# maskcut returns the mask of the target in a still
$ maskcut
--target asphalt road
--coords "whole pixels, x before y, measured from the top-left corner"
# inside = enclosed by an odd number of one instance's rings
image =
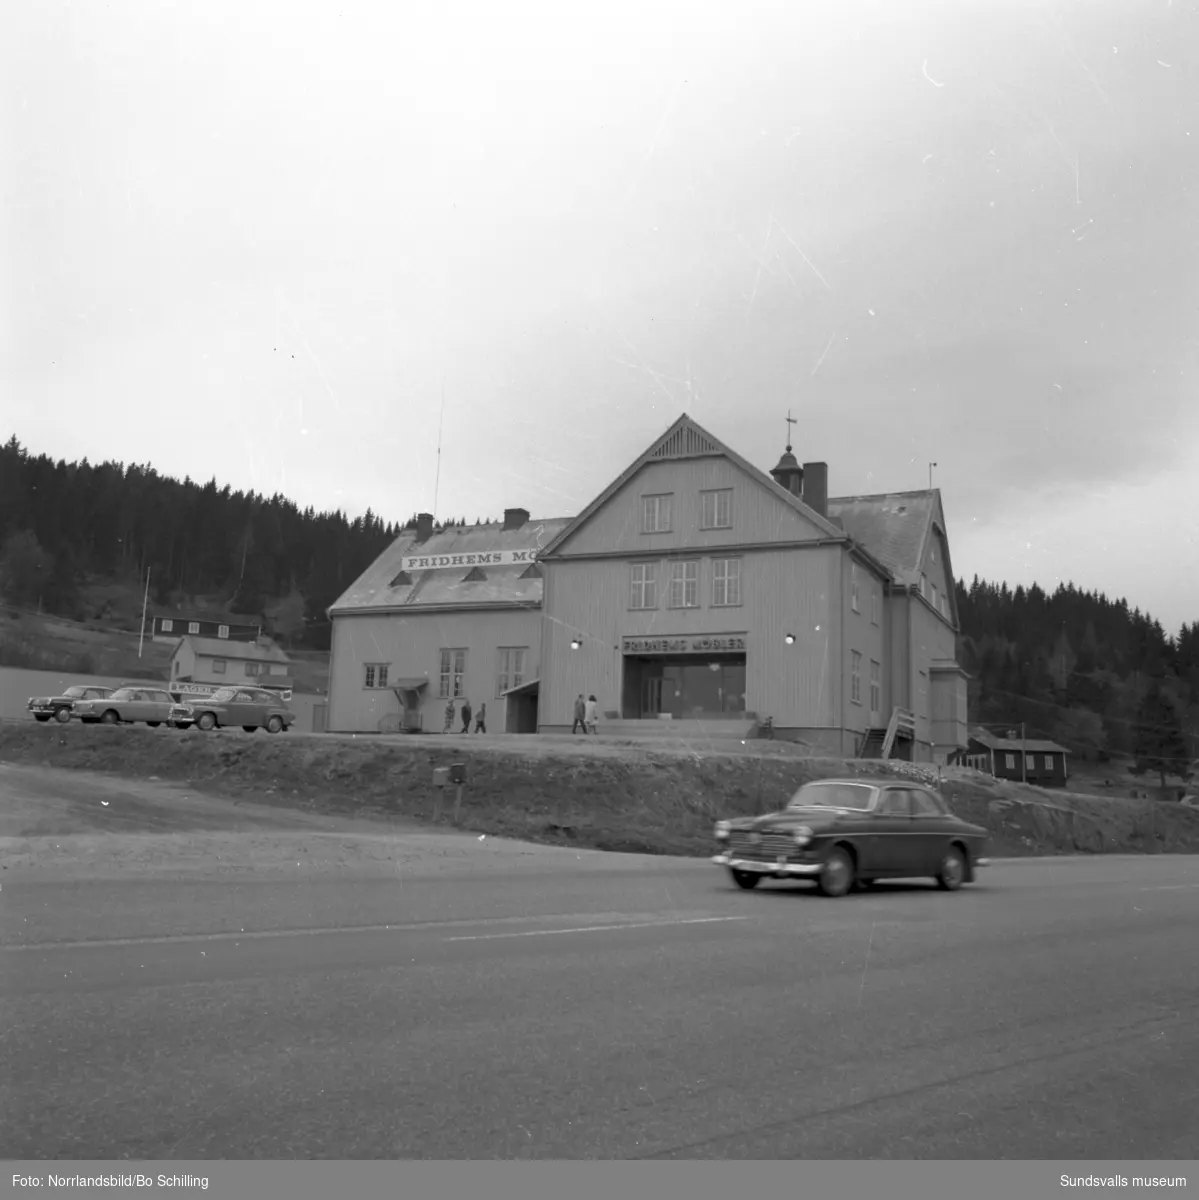
[[[1070,1158],[1192,1158],[1199,1140],[1199,860],[1186,858],[1039,860],[996,863],[980,884],[949,895],[920,884],[885,886],[836,901],[778,884],[741,894],[710,863],[587,857],[537,860],[480,875],[359,879],[10,881],[0,884],[0,1089],[4,1156],[11,1158]]]

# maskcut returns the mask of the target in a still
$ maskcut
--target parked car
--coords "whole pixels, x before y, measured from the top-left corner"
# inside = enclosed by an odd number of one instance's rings
[[[54,697],[34,697],[29,699],[28,707],[38,722],[45,722],[53,719],[66,724],[71,718],[74,705],[80,700],[103,699],[112,694],[113,689],[95,685],[73,685],[64,690],[62,694]]]
[[[714,830],[719,849],[712,861],[726,868],[739,888],[754,889],[764,878],[815,880],[825,896],[843,896],[856,885],[866,887],[881,879],[932,877],[943,890],[956,890],[964,883],[974,882],[976,869],[986,865],[987,831],[952,814],[939,793],[907,779],[826,779],[802,785],[782,811],[758,817],[719,821]]]
[[[241,727],[248,733],[264,727],[270,733],[286,732],[297,718],[279,697],[264,689],[248,687],[227,687],[219,689],[207,698],[175,704],[172,708],[171,719],[173,724],[181,728],[192,726],[205,731],[221,727]]]
[[[173,702],[171,696],[162,688],[144,685],[124,685],[105,697],[78,701],[73,706],[73,714],[85,723],[145,723],[154,728],[169,721]]]

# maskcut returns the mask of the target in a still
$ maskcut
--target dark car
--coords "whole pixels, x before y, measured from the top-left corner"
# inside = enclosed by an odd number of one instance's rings
[[[171,713],[171,723],[182,728],[193,726],[206,731],[221,727],[242,727],[247,733],[263,728],[272,733],[287,731],[297,717],[278,696],[264,689],[245,687],[227,687],[218,689],[210,697],[173,705]]]
[[[74,706],[77,701],[106,698],[112,694],[113,689],[95,685],[74,685],[64,690],[61,695],[52,697],[34,697],[29,699],[28,707],[38,722],[46,722],[52,718],[62,723],[70,722]]]
[[[712,861],[728,869],[736,885],[747,890],[756,887],[763,878],[815,880],[825,896],[843,896],[856,885],[865,887],[880,879],[931,877],[946,891],[974,881],[976,869],[986,865],[987,831],[954,815],[938,792],[909,780],[826,779],[806,784],[798,790],[784,810],[759,817],[717,822],[715,834],[720,850]]]
[[[122,686],[104,697],[96,699],[85,699],[74,702],[73,713],[84,723],[99,723],[114,724],[143,722],[154,728],[168,722],[173,702],[169,694],[160,687],[144,684],[130,684]]]

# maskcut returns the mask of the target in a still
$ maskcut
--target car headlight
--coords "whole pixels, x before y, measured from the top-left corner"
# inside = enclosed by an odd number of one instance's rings
[[[730,832],[730,823],[727,821],[717,821],[714,832],[717,839],[728,839]]]
[[[799,846],[804,846],[810,843],[813,837],[813,831],[810,827],[804,826],[798,826],[793,832],[794,841]]]

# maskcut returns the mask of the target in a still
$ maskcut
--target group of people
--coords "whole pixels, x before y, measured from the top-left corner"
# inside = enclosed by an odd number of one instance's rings
[[[459,733],[466,734],[470,732],[471,719],[474,714],[471,703],[468,699],[464,699],[461,711],[462,727]],[[456,712],[453,698],[448,701],[445,713],[445,723],[442,733],[451,733]],[[475,733],[486,733],[486,703],[481,703],[476,718]]]
[[[577,697],[574,706],[574,720],[572,726],[572,736],[581,725],[584,735],[589,733],[598,734],[598,710],[597,699],[593,693],[586,700],[581,692]]]

